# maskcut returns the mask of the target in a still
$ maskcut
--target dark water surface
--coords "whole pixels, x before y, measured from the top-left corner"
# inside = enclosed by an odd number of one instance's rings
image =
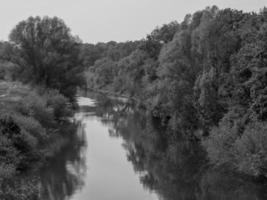
[[[38,185],[39,199],[44,200],[267,200],[267,187],[218,169],[212,169],[208,166],[205,154],[199,144],[179,137],[164,128],[158,120],[148,117],[144,111],[135,109],[128,104],[121,101],[108,99],[102,96],[92,98],[83,97],[77,98],[81,109],[75,114],[75,119],[79,124],[76,136],[71,143],[52,159],[50,163],[37,174],[38,179],[35,183]]]

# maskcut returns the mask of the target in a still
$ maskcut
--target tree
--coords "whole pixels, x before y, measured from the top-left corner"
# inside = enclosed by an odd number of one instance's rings
[[[96,61],[94,66],[93,67],[95,77],[94,78],[95,82],[99,88],[106,87],[110,85],[111,84],[114,77],[114,71],[116,67],[116,63],[110,59],[108,58],[104,58]]]
[[[19,23],[11,32],[9,38],[11,43],[14,44],[14,55],[13,53],[10,59],[18,65],[19,65],[22,71],[22,81],[43,86],[49,88],[58,89],[63,94],[73,101],[77,86],[81,86],[83,83],[82,68],[82,64],[79,58],[80,50],[80,41],[77,37],[72,36],[70,30],[61,19],[54,17],[53,18],[47,17],[42,18],[38,17],[29,17],[28,19]]]
[[[154,39],[155,40],[166,43],[170,42],[173,38],[176,32],[179,30],[180,26],[177,21],[174,21],[168,24],[165,24],[161,27],[157,27],[155,30],[154,29],[150,35],[150,37]]]

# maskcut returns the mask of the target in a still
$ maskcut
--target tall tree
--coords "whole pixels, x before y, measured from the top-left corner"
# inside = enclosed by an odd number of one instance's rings
[[[13,53],[10,59],[21,67],[23,81],[44,86],[50,88],[58,89],[59,91],[70,99],[73,100],[76,91],[76,87],[82,85],[83,81],[82,70],[82,64],[79,58],[80,50],[80,41],[77,37],[72,36],[70,30],[62,20],[56,17],[51,18],[47,17],[42,18],[38,17],[29,17],[28,19],[19,23],[11,32],[9,38],[11,43],[14,44],[14,55]]]

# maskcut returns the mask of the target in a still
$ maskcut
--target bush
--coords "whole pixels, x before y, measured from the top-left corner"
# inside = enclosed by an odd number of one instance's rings
[[[47,100],[47,105],[53,109],[53,114],[56,120],[60,120],[66,118],[66,117],[70,117],[73,113],[71,107],[71,105],[66,97],[65,97],[57,91],[55,90],[51,90],[50,92],[49,90],[45,96],[45,97]]]
[[[61,136],[59,133],[60,126],[59,122],[61,122],[72,115],[72,109],[71,105],[65,97],[55,90],[33,89],[27,86],[21,84],[5,82],[0,82],[0,89],[4,96],[1,100],[0,109],[0,179],[11,177],[19,170],[23,170],[32,166],[33,161],[42,160],[47,156],[46,152],[50,152],[51,156],[56,150],[55,148],[50,149],[50,143],[55,140],[60,140]],[[64,144],[61,142],[57,147],[59,148]]]
[[[10,177],[15,174],[16,169],[16,165],[20,162],[20,159],[18,155],[19,154],[18,150],[14,147],[12,141],[5,136],[1,133],[0,136],[0,179]]]
[[[204,141],[203,144],[205,146],[208,153],[209,160],[210,160],[212,164],[217,165],[222,165],[229,164],[232,156],[232,152],[229,150],[233,148],[232,147],[237,137],[237,132],[235,128],[234,127],[230,127],[226,125],[221,125],[218,127],[216,127],[211,130],[211,133],[207,140]]]
[[[34,118],[20,115],[15,115],[14,117],[13,115],[14,121],[15,123],[22,128],[27,135],[29,134],[33,137],[37,138],[40,142],[40,140],[44,140],[46,137],[46,132],[45,128],[43,128],[41,124],[35,119]]]
[[[38,183],[41,181],[37,178],[33,177],[24,177],[23,179],[18,177],[14,177],[12,180],[6,179],[0,182],[0,199],[11,200],[35,200],[39,199],[39,192]]]
[[[234,158],[234,164],[238,169],[239,171],[255,176],[264,176],[267,178],[267,122],[258,122],[250,125],[246,128],[243,135],[239,138],[235,142],[233,146]]]
[[[218,166],[226,166],[245,174],[256,177],[263,176],[267,178],[267,122],[252,122],[245,126],[244,132],[240,133],[236,127],[231,127],[221,123],[219,127],[215,128],[211,131],[211,135],[203,143],[207,150],[210,161],[214,164]]]
[[[23,98],[18,102],[16,110],[23,115],[34,118],[35,119],[42,125],[45,127],[52,127],[55,122],[54,123],[53,109],[47,105],[47,101],[45,97],[39,95],[35,92],[30,92],[28,95]]]

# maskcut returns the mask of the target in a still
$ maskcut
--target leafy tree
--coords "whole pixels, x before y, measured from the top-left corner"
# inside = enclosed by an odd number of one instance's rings
[[[114,71],[116,67],[116,63],[110,59],[108,58],[104,58],[96,61],[95,65],[91,68],[91,73],[92,71],[95,75],[94,80],[95,86],[96,84],[98,88],[102,88],[111,84],[114,77]]]
[[[89,83],[94,82],[94,88],[103,87],[109,91],[127,95],[134,98],[141,105],[155,118],[172,130],[170,138],[178,138],[185,135],[188,140],[203,140],[211,163],[220,166],[229,166],[233,169],[254,176],[266,176],[265,141],[259,141],[265,138],[264,134],[267,117],[267,28],[267,13],[266,8],[257,13],[245,13],[241,11],[230,9],[220,10],[215,6],[186,15],[181,23],[174,22],[158,27],[144,39],[132,45],[128,41],[124,44],[111,41],[106,44],[101,44],[104,49],[92,68],[93,73],[88,73]],[[152,179],[150,175],[145,181],[151,184]],[[173,146],[178,145],[174,142]],[[246,153],[250,154],[247,158]]]
[[[179,30],[180,26],[178,22],[174,21],[168,24],[165,24],[161,27],[157,27],[155,30],[154,29],[150,35],[150,37],[154,39],[155,40],[166,43],[170,42],[173,38],[176,32]]]
[[[50,88],[56,89],[73,101],[76,90],[76,87],[82,85],[83,81],[81,60],[79,58],[80,48],[79,44],[81,40],[71,35],[70,30],[61,19],[56,17],[52,18],[46,17],[42,18],[38,17],[31,17],[19,23],[11,32],[9,37],[11,42],[14,46],[13,53],[10,60],[21,67],[22,74],[21,79],[25,82],[44,86]]]

